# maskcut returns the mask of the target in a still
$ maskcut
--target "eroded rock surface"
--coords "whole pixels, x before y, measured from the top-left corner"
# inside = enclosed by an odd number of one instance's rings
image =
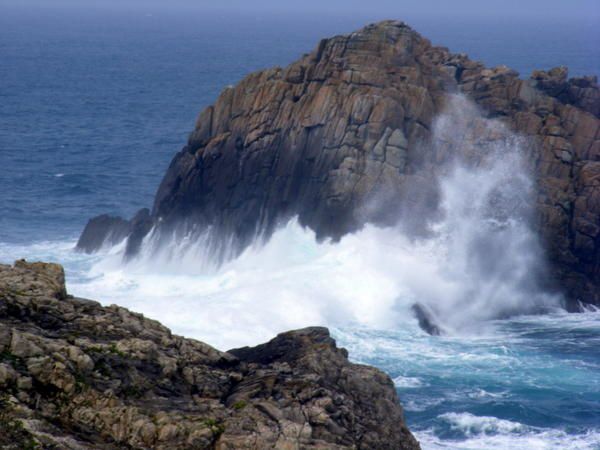
[[[450,94],[462,93],[482,108],[484,120],[495,118],[529,140],[528,150],[537,183],[536,222],[552,266],[548,284],[561,287],[569,299],[600,303],[600,95],[596,77],[568,78],[566,67],[534,72],[530,79],[521,79],[516,71],[503,66],[488,68],[462,54],[452,54],[445,48],[435,46],[402,22],[384,21],[351,34],[322,40],[315,50],[286,68],[275,68],[251,74],[234,87],[225,89],[215,103],[202,112],[185,148],[175,156],[157,192],[152,213],[152,223],[165,230],[183,222],[236,239],[241,249],[259,232],[268,234],[280,223],[297,214],[301,223],[315,230],[318,236],[337,238],[370,222],[385,224],[409,215],[437,202],[431,186],[437,172],[460,151],[477,163],[478,150],[497,137],[476,121],[469,124],[471,138],[464,149],[434,141],[433,125],[436,117],[445,110]]]
[[[97,449],[137,448],[178,449],[418,449],[419,445],[404,424],[402,412],[393,384],[388,376],[375,368],[348,363],[346,351],[337,347],[326,328],[311,328],[283,333],[268,343],[257,347],[221,352],[201,342],[176,336],[159,323],[117,306],[103,307],[97,302],[69,297],[66,293],[63,270],[59,265],[19,261],[13,266],[0,265],[0,448]]]

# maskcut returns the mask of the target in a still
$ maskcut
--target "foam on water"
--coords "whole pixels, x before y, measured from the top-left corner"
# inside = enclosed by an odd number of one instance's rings
[[[438,449],[469,450],[496,449],[529,450],[597,450],[600,446],[600,431],[588,431],[579,435],[573,435],[560,430],[546,428],[530,427],[519,423],[487,416],[475,416],[469,413],[448,413],[438,416],[441,420],[445,421],[451,428],[464,436],[463,438],[451,440],[439,438],[433,430],[415,433],[423,448],[431,450]]]
[[[419,387],[423,386],[423,383],[419,378],[415,377],[410,377],[398,376],[393,379],[393,381],[395,386],[401,388],[406,388]]]
[[[199,268],[189,261],[189,255],[166,261],[146,259],[133,261],[125,266],[121,261],[121,248],[116,247],[98,259],[82,282],[76,279],[71,282],[70,291],[80,296],[95,297],[97,292],[102,292],[112,301],[161,319],[176,330],[185,330],[186,334],[209,341],[221,348],[257,343],[286,329],[319,324],[333,326],[356,324],[383,329],[416,325],[410,308],[417,301],[433,304],[444,313],[446,327],[452,334],[486,332],[481,326],[484,320],[495,316],[504,306],[494,304],[497,296],[473,298],[474,304],[461,310],[463,290],[473,287],[455,278],[448,267],[456,268],[457,255],[450,253],[443,240],[411,241],[393,229],[385,229],[369,226],[337,243],[317,243],[313,233],[293,221],[277,232],[267,244],[250,247],[238,258],[230,261],[215,269]],[[238,330],[235,334],[223,334],[222,329]],[[513,305],[514,297],[508,297],[506,303]]]
[[[339,245],[328,243],[318,244],[312,232],[303,229],[294,221],[276,233],[266,245],[248,248],[238,259],[227,262],[218,269],[205,272],[192,265],[188,265],[185,257],[181,268],[172,259],[165,265],[144,260],[134,261],[126,267],[122,265],[118,249],[100,259],[89,272],[89,279],[71,284],[71,291],[79,295],[92,297],[100,290],[105,292],[112,300],[153,317],[157,317],[176,330],[207,341],[221,348],[259,343],[284,330],[310,325],[339,325],[355,322],[370,326],[391,327],[412,319],[408,311],[411,303],[397,300],[399,282],[395,279],[394,271],[384,271],[376,262],[383,249],[378,234],[386,231],[369,228],[358,235],[350,236]],[[391,258],[388,262],[390,267],[396,262],[393,249],[399,250],[407,243],[398,239],[384,246]]]
[[[411,427],[425,449],[600,449],[600,361],[597,349],[600,344],[600,313],[571,314],[558,312],[543,316],[530,316],[491,322],[489,335],[430,337],[411,329],[377,330],[365,328],[334,329],[335,337],[347,348],[354,359],[362,363],[377,365],[393,377]]]

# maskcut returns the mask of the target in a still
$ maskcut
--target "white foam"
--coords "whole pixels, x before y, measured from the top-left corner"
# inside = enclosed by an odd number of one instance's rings
[[[210,342],[221,348],[259,343],[281,331],[311,325],[346,326],[353,324],[381,329],[393,329],[402,325],[414,328],[416,322],[410,309],[414,302],[427,300],[448,313],[444,317],[455,332],[464,331],[467,325],[476,323],[497,312],[499,299],[481,292],[471,299],[479,308],[468,308],[461,314],[456,314],[466,292],[475,289],[469,280],[459,280],[445,270],[456,263],[455,256],[444,244],[444,240],[413,242],[394,229],[382,229],[369,225],[359,232],[345,237],[337,244],[316,242],[314,233],[299,226],[295,220],[276,232],[269,242],[249,248],[237,259],[227,262],[217,270],[199,270],[189,258],[171,258],[164,264],[160,258],[140,260],[124,266],[118,251],[110,252],[94,265],[84,283],[72,281],[69,288],[75,295],[96,298],[105,303],[117,303],[162,321],[176,331]],[[516,294],[511,293],[506,301],[512,302]],[[465,360],[479,355],[464,354]]]
[[[494,393],[487,391],[484,389],[476,389],[471,391],[466,394],[469,398],[475,399],[494,398],[501,398],[507,395],[509,393],[505,391],[504,392]]]
[[[449,423],[452,429],[458,429],[468,437],[476,436],[482,434],[488,435],[493,434],[521,433],[527,430],[527,427],[519,423],[488,416],[478,416],[468,413],[446,413],[438,417]]]
[[[33,261],[38,261],[57,262],[70,267],[83,261],[90,261],[98,259],[98,256],[92,257],[73,252],[76,241],[72,240],[64,241],[41,241],[24,244],[18,244],[3,242],[0,241],[0,262],[7,264],[11,264],[17,259],[25,259]]]
[[[370,248],[372,259],[376,257],[375,242],[360,240],[371,233],[360,236],[352,236],[342,245],[316,242],[313,233],[293,222],[278,232],[264,247],[252,247],[237,259],[225,264],[217,271],[205,275],[193,274],[193,268],[182,274],[175,270],[164,270],[160,263],[123,266],[116,255],[108,255],[95,265],[90,272],[91,281],[71,283],[70,289],[75,295],[97,298],[106,303],[117,303],[161,320],[177,332],[203,339],[221,348],[258,343],[286,329],[322,324],[332,325],[356,322],[372,326],[395,326],[398,322],[390,312],[396,304],[397,282],[392,274],[380,271],[367,254]]]
[[[487,416],[476,416],[469,413],[447,413],[438,417],[449,423],[452,429],[462,432],[466,438],[450,440],[439,438],[432,429],[414,432],[424,450],[450,449],[455,450],[479,450],[488,449],[511,450],[597,450],[600,446],[600,430],[590,430],[585,433],[577,434],[571,434],[559,429],[551,429],[527,426],[520,423]]]
[[[415,388],[424,386],[423,381],[417,377],[396,376],[393,380],[395,386],[401,388]]]
[[[511,134],[498,121],[483,121],[490,134],[504,137],[489,144],[478,166],[463,164],[459,157],[447,167],[439,182],[441,190],[441,218],[430,227],[431,237],[414,241],[397,228],[380,228],[370,225],[334,244],[329,242],[317,243],[313,231],[302,229],[294,219],[275,232],[268,242],[258,241],[238,257],[218,266],[212,260],[210,233],[177,235],[166,246],[164,238],[153,233],[146,237],[139,257],[123,266],[119,251],[113,250],[94,266],[90,274],[94,281],[88,284],[72,283],[71,290],[77,294],[95,297],[100,293],[104,302],[117,302],[162,320],[176,331],[209,341],[223,347],[257,343],[282,330],[309,325],[347,326],[354,324],[388,330],[415,321],[410,308],[417,301],[434,309],[449,333],[471,333],[487,320],[505,314],[554,303],[557,299],[540,292],[532,281],[532,275],[540,265],[537,241],[526,220],[532,183],[523,158],[523,143]],[[434,131],[441,141],[462,145],[468,132],[467,121],[479,119],[476,107],[458,96],[450,103],[451,109],[436,121]],[[221,242],[226,254],[231,243]]]

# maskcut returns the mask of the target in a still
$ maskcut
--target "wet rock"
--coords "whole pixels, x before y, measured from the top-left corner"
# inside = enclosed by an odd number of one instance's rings
[[[383,449],[416,450],[420,446],[406,427],[396,392],[390,377],[375,368],[349,363],[346,350],[338,348],[326,328],[311,328],[284,333],[258,347],[221,352],[201,342],[176,336],[159,323],[117,306],[103,307],[98,303],[66,296],[62,269],[59,265],[20,261],[14,266],[0,265],[0,448],[139,449],[270,449]]]
[[[438,336],[442,334],[442,330],[441,329],[436,322],[433,312],[426,306],[419,303],[415,303],[411,308],[417,319],[420,327],[422,329],[429,334],[434,336]]]
[[[153,226],[153,220],[148,209],[142,209],[134,216],[130,222],[130,233],[127,242],[125,254],[128,257],[137,254],[141,245],[143,238],[149,233]]]
[[[127,239],[126,256],[137,253],[142,240],[151,229],[153,225],[153,219],[151,218],[149,209],[143,208],[138,211],[131,220],[126,220],[120,217],[111,216],[106,214],[95,217],[89,220],[76,245],[76,249],[88,253],[93,253],[105,246],[109,247],[118,244]]]
[[[92,253],[100,249],[105,245],[110,246],[115,245],[124,240],[130,233],[130,223],[126,220],[122,218],[103,214],[89,220],[84,229],[76,245],[77,249],[86,253]]]

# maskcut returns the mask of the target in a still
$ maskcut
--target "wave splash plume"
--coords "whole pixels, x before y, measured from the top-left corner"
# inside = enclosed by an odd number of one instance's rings
[[[426,150],[434,157],[440,146],[452,146],[454,158],[441,164],[438,179],[429,183],[439,199],[435,207],[421,204],[421,218],[410,211],[401,212],[396,226],[380,227],[369,225],[337,242],[317,242],[314,233],[292,220],[277,230],[269,239],[259,238],[238,256],[233,241],[215,241],[210,230],[171,235],[168,240],[151,232],[144,240],[140,254],[126,264],[122,263],[122,246],[113,248],[95,264],[91,272],[92,280],[81,286],[82,294],[93,293],[99,283],[111,290],[110,297],[217,345],[238,345],[261,341],[276,332],[311,324],[338,325],[354,323],[386,329],[415,322],[410,307],[416,303],[426,306],[444,331],[450,334],[476,330],[485,320],[556,308],[560,299],[546,291],[540,284],[544,269],[543,254],[532,227],[532,179],[529,172],[530,149],[525,141],[509,132],[499,121],[482,118],[474,105],[462,97],[456,96],[450,99],[447,111],[436,120],[434,145]],[[474,133],[492,137],[483,144],[477,141]],[[214,258],[215,253],[228,256],[223,263]],[[420,233],[412,232],[415,223],[419,223]],[[232,329],[232,333],[222,334],[223,327]],[[390,207],[403,211],[396,203]],[[368,208],[382,206],[376,202]]]

